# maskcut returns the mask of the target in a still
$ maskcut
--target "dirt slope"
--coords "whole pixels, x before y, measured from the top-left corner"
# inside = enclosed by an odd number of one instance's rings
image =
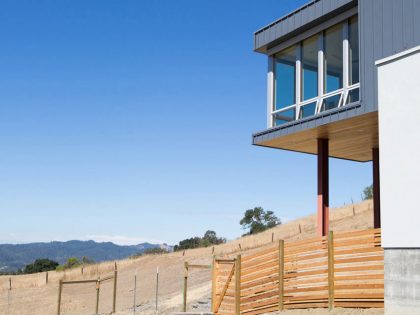
[[[137,271],[137,281],[136,308],[137,314],[150,314],[155,313],[156,268],[159,267],[159,284],[158,307],[159,313],[165,314],[174,311],[180,311],[182,302],[183,270],[184,261],[200,264],[211,264],[213,248],[204,248],[162,255],[156,255],[118,261],[117,314],[133,314],[134,282],[134,276]],[[0,276],[0,314],[13,315],[43,315],[56,314],[58,285],[58,280],[94,279],[111,275],[113,270],[113,261],[85,267],[83,276],[80,269],[63,272],[49,272],[49,283],[45,285],[45,273],[12,277],[12,290],[8,290],[8,277]],[[310,216],[298,220],[292,221],[257,235],[244,237],[215,247],[213,252],[218,256],[233,256],[239,252],[239,243],[243,253],[250,252],[262,246],[270,244],[273,239],[294,240],[313,237],[316,233],[315,216]],[[371,201],[332,210],[331,214],[332,230],[339,231],[371,228],[373,223]],[[66,286],[63,291],[62,306],[62,314],[71,315],[94,314],[96,292],[94,284]],[[209,306],[209,300],[211,285],[211,277],[210,270],[195,270],[190,273],[189,290],[189,310],[206,310]],[[103,283],[100,293],[100,306],[99,310],[101,314],[110,314],[112,307],[112,281]],[[338,310],[336,314],[383,314],[377,310],[362,312]],[[307,311],[290,312],[291,315],[309,314]],[[320,309],[312,314],[325,314]]]

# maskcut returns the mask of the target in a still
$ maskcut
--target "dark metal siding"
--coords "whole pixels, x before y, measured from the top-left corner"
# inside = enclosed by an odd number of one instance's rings
[[[363,107],[359,104],[357,104],[346,106],[333,110],[328,111],[319,114],[315,116],[300,120],[291,122],[286,124],[253,134],[253,144],[257,144],[267,140],[269,140],[297,132],[327,124],[340,120],[350,118],[364,113]]]
[[[414,47],[420,45],[420,0],[359,0],[360,58],[360,74],[362,101],[365,112],[368,112],[377,110],[377,96],[378,92],[377,85],[377,73],[375,61],[392,55]]]
[[[359,20],[361,105],[355,107],[349,106],[303,120],[296,121],[260,132],[253,135],[253,143],[256,144],[262,141],[279,137],[306,129],[315,127],[377,110],[378,95],[377,80],[377,70],[374,62],[378,60],[420,45],[420,0],[358,0]],[[283,40],[301,26],[315,25],[310,22],[324,20],[327,13],[331,19],[331,12],[347,4],[358,2],[347,0],[320,0],[314,1],[272,24],[255,34],[256,43],[256,49],[263,51],[263,46],[279,39]]]
[[[263,52],[268,48],[276,44],[276,42],[284,40],[284,37],[293,36],[296,32],[300,32],[304,28],[310,28],[314,24],[318,23],[323,19],[327,19],[329,14],[335,13],[338,9],[344,10],[348,9],[348,7],[357,5],[357,0],[314,0],[291,13],[263,28],[256,32],[254,38],[254,48],[256,51]]]

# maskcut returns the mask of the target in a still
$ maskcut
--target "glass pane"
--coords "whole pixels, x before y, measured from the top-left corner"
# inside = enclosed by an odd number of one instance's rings
[[[294,108],[278,113],[274,114],[274,121],[276,126],[289,122],[295,120],[295,108]]]
[[[326,98],[322,101],[321,109],[320,110],[321,112],[324,111],[332,109],[338,107],[341,95],[341,93],[337,95],[336,95]]]
[[[354,84],[359,82],[359,49],[358,26],[358,18],[357,16],[350,19],[349,28],[349,63],[350,61],[349,68],[349,79],[350,85]]]
[[[295,104],[295,86],[296,50],[294,46],[275,55],[275,110],[276,110]]]
[[[315,36],[304,41],[302,45],[302,96],[303,100],[307,100],[316,97],[318,94],[318,43],[318,36]]]
[[[359,93],[359,88],[351,90],[348,92],[348,96],[347,99],[346,104],[355,103],[353,102],[358,102],[360,100]]]
[[[312,116],[315,114],[316,106],[317,102],[313,102],[306,105],[300,107],[299,116],[299,118],[304,118]]]
[[[325,67],[325,72],[326,76],[325,81],[325,93],[328,93],[334,91],[343,87],[343,43],[342,28],[342,24],[339,24],[325,31],[324,45]]]

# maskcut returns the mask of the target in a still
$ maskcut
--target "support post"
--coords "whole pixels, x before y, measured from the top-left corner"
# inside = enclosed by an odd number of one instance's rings
[[[46,278],[45,279],[47,285],[48,283],[48,270],[46,273]]]
[[[114,271],[113,294],[113,311],[111,312],[115,313],[116,311],[116,305],[117,287],[117,277],[118,275],[117,264],[115,261],[114,267]]]
[[[328,237],[328,296],[328,300],[329,308],[331,311],[334,307],[334,248],[333,231],[330,231]]]
[[[329,229],[329,160],[328,139],[318,139],[318,158],[317,162],[318,168],[318,218],[317,220],[318,228],[317,228],[319,236],[327,236]]]
[[[59,283],[58,293],[57,310],[57,315],[60,315],[61,307],[61,301],[62,291],[63,283],[61,282],[63,282],[60,278]]]
[[[99,277],[96,283],[96,299],[95,314],[98,315],[99,313],[99,303],[100,287],[100,279]]]
[[[380,181],[379,158],[379,149],[377,148],[373,148],[372,151],[373,173],[373,202],[374,228],[380,228],[381,226],[381,222],[380,199]]]
[[[184,282],[183,299],[183,312],[186,312],[187,308],[187,295],[188,277],[188,262],[184,262]]]
[[[212,295],[211,308],[211,312],[214,313],[215,309],[216,298],[217,290],[217,261],[215,257],[213,257],[212,272]]]
[[[235,315],[240,315],[240,298],[241,290],[240,292],[241,278],[241,255],[237,255],[237,257],[235,263]]]
[[[279,262],[279,271],[278,275],[279,279],[278,285],[279,295],[279,311],[282,311],[284,308],[284,240],[279,240],[279,258],[278,256]]]

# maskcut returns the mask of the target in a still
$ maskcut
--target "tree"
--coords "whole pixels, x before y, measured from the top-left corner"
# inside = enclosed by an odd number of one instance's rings
[[[143,253],[143,254],[147,255],[152,254],[152,255],[157,254],[164,254],[169,253],[167,252],[169,251],[164,248],[156,247],[152,247],[154,248],[149,248],[144,250]]]
[[[216,245],[221,244],[226,242],[226,239],[217,237],[217,235],[215,231],[207,230],[209,231],[206,231],[203,237],[195,237],[183,240],[179,242],[179,244],[174,246],[174,251],[176,251],[194,248],[205,247],[212,245]]]
[[[196,248],[200,247],[201,241],[202,239],[199,237],[194,237],[192,238],[191,238],[180,241],[178,245],[175,245],[174,249],[175,251],[180,250],[188,249],[192,248]]]
[[[242,225],[243,229],[247,229],[250,230],[246,234],[255,234],[264,231],[277,225],[282,223],[272,211],[266,211],[261,207],[255,207],[252,209],[246,210],[243,217],[240,221],[240,225]]]
[[[45,259],[37,259],[31,264],[26,265],[23,271],[23,273],[29,274],[34,273],[43,272],[53,270],[57,269],[56,268],[59,264],[55,261],[49,259],[43,258]]]
[[[363,189],[363,193],[362,198],[364,200],[368,200],[373,198],[373,184],[369,186],[368,186]]]
[[[209,244],[206,246],[213,245],[218,245],[226,242],[226,239],[224,238],[218,238],[216,232],[211,230],[207,230],[209,231],[206,231],[202,239],[203,243],[204,242]]]

